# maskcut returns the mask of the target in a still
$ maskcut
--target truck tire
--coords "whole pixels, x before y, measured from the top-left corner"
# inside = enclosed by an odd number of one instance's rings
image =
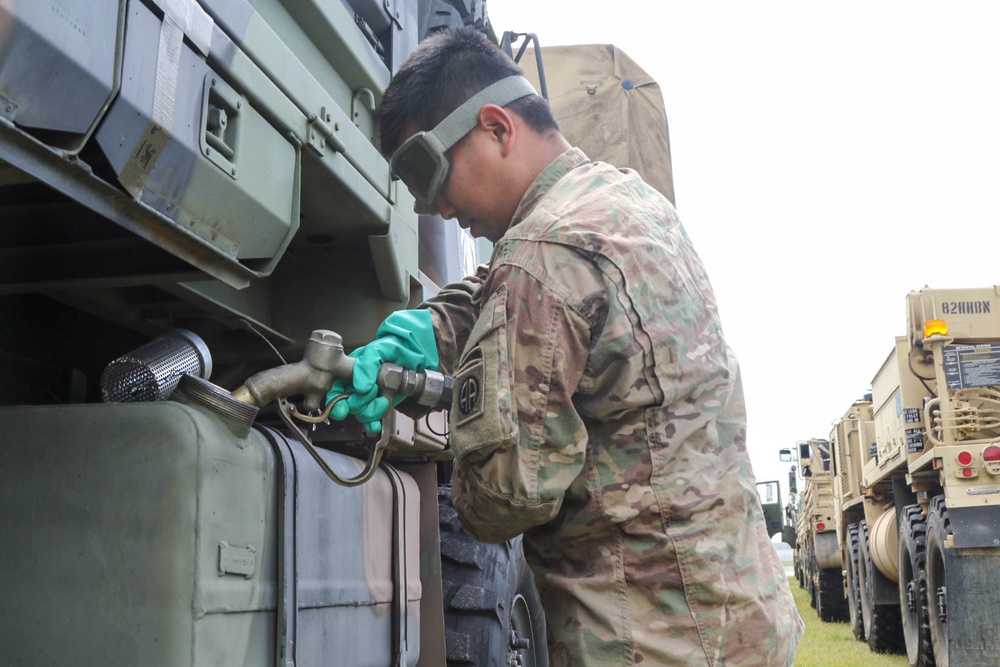
[[[938,495],[931,500],[926,521],[926,577],[929,627],[935,663],[939,667],[949,667],[947,622],[945,554],[944,547],[947,538],[950,533],[950,523],[943,495]]]
[[[450,486],[439,486],[438,493],[441,541],[442,585],[445,611],[446,657],[448,666],[505,667],[516,665],[527,667],[548,667],[548,658],[544,615],[532,573],[523,555],[520,537],[501,544],[487,544],[475,541],[464,532],[452,503]]]
[[[865,642],[864,626],[861,607],[861,591],[858,576],[859,542],[859,531],[858,524],[851,524],[847,527],[846,534],[847,538],[845,560],[846,560],[847,580],[846,584],[848,595],[847,604],[852,632],[856,639]]]
[[[819,584],[817,594],[817,612],[821,620],[825,622],[846,622],[849,618],[847,600],[844,596],[843,577],[841,570],[833,568],[818,569]]]
[[[810,550],[808,558],[807,583],[807,588],[810,598],[810,604],[812,608],[817,608],[818,600],[818,593],[817,576],[818,566],[816,562],[815,554]]]
[[[927,585],[925,565],[926,524],[920,505],[914,504],[903,508],[899,531],[899,589],[902,619],[902,626],[908,660],[911,667],[932,667],[935,663],[931,639],[927,601]]]
[[[869,536],[867,522],[862,520],[859,524],[859,581],[861,589],[861,602],[864,631],[869,646],[872,651],[880,653],[900,653],[903,646],[902,638],[900,608],[898,604],[875,604],[875,586],[877,577],[882,576],[875,568],[869,546]]]

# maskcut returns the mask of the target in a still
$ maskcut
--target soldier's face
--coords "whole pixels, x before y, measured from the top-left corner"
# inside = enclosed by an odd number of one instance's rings
[[[450,164],[449,172],[445,185],[429,210],[422,208],[417,209],[419,213],[438,213],[446,219],[455,219],[463,229],[468,229],[474,237],[484,237],[494,242],[501,238],[509,226],[514,211],[507,203],[507,179],[504,174],[495,135],[487,127],[478,126],[447,151]]]

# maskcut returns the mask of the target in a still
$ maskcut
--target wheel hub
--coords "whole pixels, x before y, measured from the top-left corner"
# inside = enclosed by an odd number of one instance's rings
[[[906,602],[907,608],[910,613],[914,613],[916,610],[916,600],[915,585],[913,581],[910,581],[906,586]]]
[[[506,667],[535,667],[535,661],[532,643],[532,634],[531,617],[525,600],[521,595],[517,595],[514,600],[511,616],[511,624],[506,662]]]
[[[947,623],[946,591],[946,586],[942,586],[937,589],[936,596],[937,618],[942,623]]]
[[[512,629],[510,633],[508,657],[507,662],[508,667],[525,667],[523,659],[523,652],[531,648],[531,642],[529,638],[525,637],[520,637],[517,631]]]

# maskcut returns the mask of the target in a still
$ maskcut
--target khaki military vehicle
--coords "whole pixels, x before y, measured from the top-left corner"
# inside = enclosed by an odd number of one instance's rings
[[[844,598],[841,560],[837,537],[834,508],[834,478],[829,439],[811,439],[796,443],[798,470],[802,480],[802,491],[796,514],[795,570],[800,586],[809,592],[811,603],[823,621],[846,620],[847,606]]]
[[[836,423],[831,440],[836,499],[835,516],[853,634],[877,651],[905,651],[912,666],[970,667],[1000,664],[1000,641],[995,620],[1000,614],[1000,599],[991,583],[1000,558],[1000,287],[970,289],[921,289],[906,296],[907,334],[896,338],[890,354],[871,382],[871,397],[854,403]]]

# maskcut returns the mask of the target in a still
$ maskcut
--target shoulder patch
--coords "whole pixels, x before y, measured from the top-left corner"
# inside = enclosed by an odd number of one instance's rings
[[[456,394],[453,407],[457,408],[458,413],[455,425],[460,426],[482,416],[484,402],[483,398],[484,380],[484,363],[481,359],[470,364],[457,375],[454,382],[454,390]]]

